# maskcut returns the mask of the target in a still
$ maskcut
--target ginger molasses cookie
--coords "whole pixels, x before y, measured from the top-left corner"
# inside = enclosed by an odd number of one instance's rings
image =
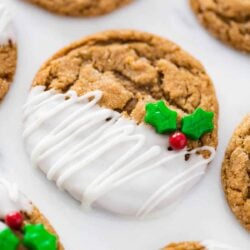
[[[217,130],[218,106],[213,84],[200,63],[172,42],[157,36],[143,32],[128,30],[118,30],[99,33],[80,40],[61,50],[45,63],[36,75],[24,109],[24,131],[23,136],[32,165],[39,168],[62,189],[66,190],[86,208],[97,207],[119,214],[141,217],[172,206],[205,175],[207,167],[214,157],[217,144]]]
[[[206,249],[205,246],[198,242],[183,242],[179,243],[172,243],[163,248],[163,250],[204,250]]]
[[[250,18],[249,20],[250,12],[250,1],[246,0],[190,0],[192,8],[200,21],[203,25],[217,37],[228,44],[229,44],[238,49],[248,52],[250,52]]]
[[[7,92],[11,83],[13,80],[14,74],[16,69],[17,55],[17,50],[14,33],[13,30],[11,23],[11,18],[9,13],[4,5],[2,1],[0,1],[0,100],[2,99]]]
[[[229,144],[227,149],[222,167],[222,180],[225,194],[229,205],[231,209],[237,218],[248,231],[250,231],[250,162],[249,158],[250,154],[250,115],[247,115],[234,133]]]
[[[44,249],[49,250],[64,250],[54,230],[47,220],[40,212],[18,189],[16,185],[9,182],[5,178],[0,178],[0,249],[3,250],[40,250]]]
[[[94,0],[96,1],[90,0],[27,0],[48,10],[62,15],[77,16],[96,16],[105,14],[110,12],[131,2],[133,0]]]
[[[190,242],[172,243],[170,244],[164,248],[162,249],[165,250],[245,250],[243,249],[238,247],[234,247],[221,243],[215,241],[207,240],[209,241],[194,242]]]

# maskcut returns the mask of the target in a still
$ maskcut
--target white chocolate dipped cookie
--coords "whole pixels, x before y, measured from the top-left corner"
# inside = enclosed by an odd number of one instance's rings
[[[17,56],[17,50],[16,41],[13,29],[11,20],[11,16],[8,11],[4,5],[3,1],[1,0],[0,3],[0,100],[4,97],[8,90],[11,83],[12,83],[16,68]]]
[[[40,212],[18,189],[16,185],[11,183],[4,178],[0,178],[0,245],[0,249],[7,250],[27,250],[40,249],[55,250],[64,250],[54,230],[51,226],[47,220]]]
[[[170,208],[184,196],[205,174],[209,163],[214,158],[217,141],[217,125],[218,107],[213,85],[199,62],[171,42],[151,34],[135,31],[108,31],[91,36],[73,44],[59,52],[43,66],[36,76],[25,105],[23,121],[24,127],[23,138],[33,166],[40,168],[47,175],[48,179],[55,181],[59,188],[67,191],[86,208],[97,207],[117,214],[142,218],[150,214]],[[187,90],[179,92],[183,87]]]

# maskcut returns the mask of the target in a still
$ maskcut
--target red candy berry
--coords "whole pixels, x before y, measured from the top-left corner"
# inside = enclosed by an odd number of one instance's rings
[[[170,135],[169,139],[169,143],[171,147],[175,150],[180,150],[186,147],[187,143],[187,139],[186,135],[180,132],[176,132],[171,135]]]
[[[12,229],[17,230],[21,228],[23,221],[23,215],[19,212],[12,212],[8,214],[5,217],[5,223]]]

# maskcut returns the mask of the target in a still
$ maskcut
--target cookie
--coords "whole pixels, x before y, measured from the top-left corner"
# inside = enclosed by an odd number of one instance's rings
[[[61,0],[26,0],[29,1],[46,9],[46,10],[57,13],[58,14],[72,16],[96,16],[106,14],[131,2],[133,0],[94,0],[96,1],[90,0],[73,0],[69,1]]]
[[[1,203],[0,210],[0,249],[15,249],[19,250],[32,249],[45,249],[46,245],[46,249],[55,250],[62,250],[64,249],[60,242],[56,233],[52,227],[47,220],[33,204],[28,200],[26,196],[21,193],[18,189],[16,185],[11,183],[4,178],[0,178],[0,199]]]
[[[17,49],[16,42],[13,30],[11,23],[11,19],[10,15],[1,1],[0,2],[0,100],[4,97],[8,90],[11,83],[12,83],[14,75],[16,69],[17,55]]]
[[[165,250],[205,250],[206,248],[198,242],[182,242],[180,243],[172,243],[168,245],[164,248],[162,249]]]
[[[231,45],[237,49],[245,51],[250,53],[250,28],[249,30],[250,23],[249,19],[250,13],[250,2],[245,0],[217,0],[219,1],[211,0],[190,0],[191,5],[200,22],[213,34],[224,42]]]
[[[233,135],[226,151],[224,160],[222,166],[222,181],[224,189],[225,194],[229,205],[231,209],[237,218],[248,231],[250,231],[250,163],[249,157],[250,153],[250,115],[245,117],[245,118],[236,130]]]
[[[200,63],[172,42],[148,33],[130,30],[104,31],[74,43],[60,51],[44,64],[35,77],[27,102],[24,107],[24,141],[33,166],[39,167],[49,179],[55,181],[60,188],[69,192],[73,197],[81,202],[84,208],[97,207],[121,215],[141,217],[172,207],[180,199],[204,176],[209,162],[213,159],[217,142],[217,130],[218,106],[213,84]],[[201,151],[202,155],[196,154]]]
[[[225,244],[214,241],[208,240],[209,241],[193,242],[188,242],[174,243],[170,244],[164,248],[162,249],[165,250],[213,250],[217,249],[224,250],[243,250],[242,248],[229,246],[230,245],[225,245]]]

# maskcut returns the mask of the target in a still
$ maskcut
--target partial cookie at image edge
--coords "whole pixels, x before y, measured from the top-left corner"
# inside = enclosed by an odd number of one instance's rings
[[[234,132],[227,148],[222,166],[222,170],[221,174],[222,182],[226,198],[230,208],[242,225],[250,232],[250,156],[250,115],[247,115],[238,127]]]
[[[19,189],[15,183],[12,183],[2,177],[0,179],[0,200],[1,204],[0,209],[0,248],[6,249],[6,242],[7,242],[9,249],[18,249],[23,250],[37,248],[44,248],[46,245],[49,249],[58,250],[62,250],[64,249],[56,232],[49,222],[39,210]]]
[[[217,241],[211,240],[206,240],[204,241],[193,241],[176,243],[172,243],[168,245],[164,248],[161,250],[218,250],[216,249],[225,250],[246,250],[239,247],[234,247]]]
[[[0,66],[0,101],[5,96],[8,91],[10,86],[13,81],[17,63],[17,49],[16,40],[13,29],[12,24],[12,20],[11,15],[6,8],[2,2],[0,2]]]
[[[162,250],[206,250],[204,246],[203,246],[198,242],[183,242],[179,243],[172,243],[163,248]]]
[[[249,27],[250,23],[248,18],[250,14],[250,2],[241,0],[235,1],[229,2],[231,1],[222,0],[217,2],[213,1],[189,0],[192,8],[200,23],[216,37],[225,43],[241,51],[250,52],[250,34]]]
[[[60,15],[82,17],[80,16],[91,17],[98,16],[102,15],[107,14],[132,2],[134,0],[101,0],[93,1],[91,4],[91,1],[85,0],[72,0],[69,5],[69,3],[62,0],[55,2],[52,0],[25,0],[27,1],[53,13],[60,14]]]

